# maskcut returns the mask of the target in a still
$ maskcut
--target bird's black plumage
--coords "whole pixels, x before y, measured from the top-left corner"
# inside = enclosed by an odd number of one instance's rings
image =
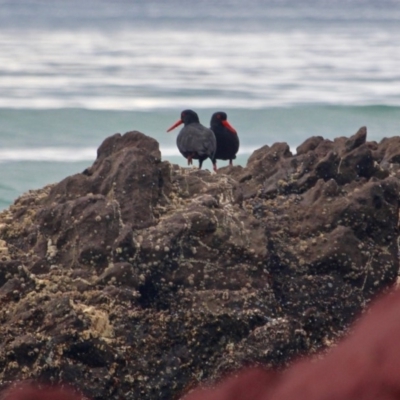
[[[210,125],[210,129],[214,132],[216,139],[217,144],[217,148],[213,160],[215,164],[217,159],[225,160],[229,160],[229,164],[232,165],[232,160],[236,158],[236,155],[239,149],[240,142],[236,130],[228,123],[227,118],[227,113],[220,111],[213,114],[211,118]]]
[[[193,110],[185,110],[181,112],[181,119],[179,120],[166,131],[168,132],[183,123],[184,126],[179,133],[176,140],[177,146],[180,152],[188,161],[188,165],[192,165],[192,159],[199,159],[199,169],[202,169],[202,164],[205,159],[210,158],[213,163],[215,169],[216,169],[214,161],[216,149],[216,139],[213,131],[200,124],[198,116]]]

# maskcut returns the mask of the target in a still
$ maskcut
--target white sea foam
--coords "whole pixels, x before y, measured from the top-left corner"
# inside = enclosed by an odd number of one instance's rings
[[[146,30],[124,29],[104,32],[81,30],[72,32],[55,30],[49,35],[49,31],[18,32],[4,30],[0,34],[0,107],[25,108],[55,108],[70,107],[118,110],[147,110],[169,108],[180,109],[189,106],[195,108],[253,108],[276,107],[310,103],[366,105],[373,104],[400,105],[400,53],[391,31],[379,30],[370,30],[366,27],[335,32],[329,31],[301,30],[245,32],[208,32],[154,29]]]
[[[33,161],[56,162],[69,162],[94,161],[96,157],[96,149],[90,148],[78,148],[56,147],[44,147],[42,148],[24,148],[2,149],[0,151],[0,163],[9,162]],[[178,147],[159,146],[163,157],[170,157],[181,156],[177,148]],[[237,154],[242,155],[249,155],[257,148],[252,146],[242,146]]]
[[[73,162],[94,160],[96,157],[96,149],[88,148],[79,148],[81,149],[69,148],[46,147],[44,148],[24,148],[4,149],[0,149],[0,162],[33,161],[60,162]]]
[[[177,148],[175,147],[167,147],[161,146],[161,152],[163,157],[180,156],[180,154]],[[257,147],[249,146],[242,146],[239,151],[237,155],[249,155],[254,152],[253,151],[257,149]]]

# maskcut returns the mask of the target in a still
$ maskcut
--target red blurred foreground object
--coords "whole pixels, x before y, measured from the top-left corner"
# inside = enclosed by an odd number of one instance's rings
[[[375,304],[367,315],[363,316],[355,326],[353,332],[323,359],[303,359],[284,372],[275,376],[268,372],[257,370],[243,372],[236,378],[229,379],[213,390],[198,390],[186,397],[185,400],[395,400],[400,399],[400,291],[390,294]]]
[[[45,387],[40,389],[37,387],[26,385],[20,385],[8,391],[1,396],[0,397],[1,400],[82,400],[85,398],[79,395],[75,392],[70,389],[63,389],[59,388]]]

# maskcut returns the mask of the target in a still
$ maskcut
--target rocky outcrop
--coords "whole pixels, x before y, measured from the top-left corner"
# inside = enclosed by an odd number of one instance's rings
[[[185,400],[247,400],[326,400],[330,399],[353,400],[366,400],[375,399],[398,400],[400,387],[400,363],[399,359],[400,347],[398,339],[400,332],[400,322],[398,318],[398,312],[400,305],[400,294],[398,290],[378,302],[356,325],[353,333],[335,348],[328,352],[324,358],[320,357],[312,359],[306,358],[299,361],[282,373],[276,373],[260,369],[246,370],[226,380],[213,389],[202,388],[186,397]]]
[[[309,139],[292,155],[287,144],[279,143],[256,150],[245,167],[222,168],[217,175],[203,170],[181,168],[163,161],[156,141],[138,132],[112,135],[98,149],[97,159],[91,167],[54,185],[25,194],[0,215],[0,334],[0,381],[3,386],[16,379],[37,379],[45,381],[71,383],[93,399],[175,398],[200,382],[214,380],[227,372],[247,364],[260,363],[275,367],[284,366],[300,354],[312,353],[335,342],[375,294],[390,287],[398,277],[398,168],[400,149],[397,138],[385,139],[379,144],[366,141],[366,129],[362,128],[354,136],[331,141],[318,137]]]

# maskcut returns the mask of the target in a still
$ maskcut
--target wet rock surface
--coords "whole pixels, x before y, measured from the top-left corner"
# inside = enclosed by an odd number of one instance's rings
[[[329,141],[320,137],[309,138],[293,156],[287,143],[277,143],[254,151],[246,167],[223,168],[216,174],[202,170],[182,168],[163,161],[156,141],[138,132],[112,135],[99,147],[97,159],[91,167],[54,185],[26,193],[0,215],[0,381],[3,388],[15,380],[34,379],[51,383],[64,382],[71,383],[93,399],[174,399],[202,382],[212,381],[244,365],[260,364],[281,368],[300,355],[313,353],[329,346],[345,333],[348,326],[375,295],[391,287],[398,275],[398,216],[400,145],[398,138],[385,139],[378,143],[367,141],[365,127],[354,135]]]

